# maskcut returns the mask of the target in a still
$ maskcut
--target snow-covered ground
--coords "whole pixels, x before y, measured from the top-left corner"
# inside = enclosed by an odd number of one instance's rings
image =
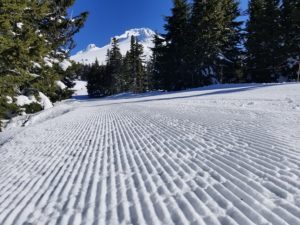
[[[300,84],[247,85],[221,85],[174,93],[151,93],[140,95],[125,94],[104,99],[89,99],[77,98],[67,101],[31,117],[23,128],[11,128],[0,134],[0,225],[31,224],[35,225],[54,224],[129,225],[181,225],[213,224],[232,225],[283,224],[300,225]]]

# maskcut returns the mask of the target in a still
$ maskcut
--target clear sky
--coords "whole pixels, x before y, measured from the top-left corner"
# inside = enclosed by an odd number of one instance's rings
[[[75,39],[77,46],[73,51],[74,53],[85,48],[89,44],[93,43],[100,47],[109,43],[111,37],[124,33],[127,29],[146,27],[159,32],[163,32],[164,16],[170,15],[170,9],[172,6],[172,0],[76,0],[75,6],[71,10],[74,16],[83,11],[89,11],[90,14],[85,26],[75,37]],[[248,0],[241,0],[241,8],[246,9]]]

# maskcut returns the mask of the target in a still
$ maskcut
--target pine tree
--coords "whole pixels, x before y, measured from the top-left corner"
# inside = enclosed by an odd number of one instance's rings
[[[44,37],[48,46],[50,47],[51,51],[49,51],[46,57],[46,67],[45,69],[45,65],[40,73],[40,77],[34,86],[37,90],[41,88],[46,95],[50,96],[52,101],[60,100],[62,96],[61,97],[57,89],[56,80],[62,80],[66,85],[70,87],[73,85],[67,77],[68,76],[68,72],[62,70],[58,64],[60,62],[66,60],[71,49],[75,47],[73,37],[83,26],[88,14],[86,11],[77,16],[68,16],[68,8],[74,4],[75,0],[56,0],[54,1],[47,1],[48,3],[49,13],[43,18],[43,22],[41,23],[38,35]],[[47,66],[53,64],[53,66]]]
[[[125,80],[126,85],[129,89],[127,90],[132,91],[135,93],[139,93],[143,92],[147,90],[146,75],[146,73],[143,60],[143,47],[139,42],[134,36],[131,36],[131,40],[130,49],[127,53],[124,59],[123,69],[122,69]]]
[[[280,48],[280,41],[281,37],[280,28],[280,19],[279,0],[251,0],[249,4],[249,20],[247,24],[247,39],[246,43],[247,55],[247,73],[251,80],[257,82],[273,82],[277,80],[280,74],[281,57]]]
[[[98,60],[96,60],[94,64],[91,65],[89,70],[87,73],[87,85],[88,93],[90,97],[100,97],[107,96],[111,94],[111,81],[109,76],[108,75],[107,67],[99,64]]]
[[[133,83],[133,75],[132,73],[133,69],[132,64],[132,60],[130,52],[128,51],[123,59],[123,62],[121,71],[123,82],[123,88],[122,92],[126,92],[131,91],[131,90]]]
[[[204,85],[211,83],[213,79],[217,79],[217,70],[216,66],[218,57],[221,52],[222,42],[222,19],[224,15],[224,11],[222,9],[222,1],[214,0],[209,1],[203,0],[194,0],[192,8],[191,23],[191,31],[189,36],[191,36],[191,62],[193,66],[192,73],[193,78],[192,81],[195,86]]]
[[[190,62],[192,66],[191,75],[192,76],[191,81],[194,87],[195,86],[210,84],[212,82],[234,81],[236,62],[240,54],[239,46],[241,38],[240,34],[241,30],[241,22],[236,21],[240,14],[236,0],[213,0],[209,1],[203,0],[193,0],[192,13],[190,21],[190,30],[189,34],[190,38]]]
[[[0,4],[0,33],[1,31],[0,40],[0,66],[1,86],[0,90],[5,91],[10,95],[17,91],[21,92],[20,86],[29,82],[35,79],[31,75],[31,71],[37,63],[43,63],[43,58],[50,50],[45,41],[44,37],[35,34],[39,29],[43,19],[48,12],[49,9],[47,4],[39,3],[32,1],[2,1]]]
[[[242,29],[241,27],[243,23],[237,19],[241,16],[239,8],[239,3],[235,0],[222,0],[222,10],[224,11],[223,18],[221,22],[223,23],[222,29],[221,42],[221,50],[218,59],[217,67],[218,79],[219,83],[236,83],[243,79],[242,68],[242,46],[241,48],[242,33],[241,35]]]
[[[88,14],[86,11],[76,16],[71,15],[71,18],[68,14],[68,10],[75,2],[75,0],[55,0],[53,1],[49,1],[49,5],[51,13],[47,14],[47,17],[45,17],[41,29],[41,31],[51,45],[51,48],[55,50],[51,52],[51,57],[58,59],[63,59],[67,56],[71,49],[75,48],[75,44],[73,38],[73,37],[83,26],[87,18]]]
[[[34,1],[0,1],[0,94],[1,102],[7,101],[4,96],[8,96],[13,97],[21,94],[26,95],[35,95],[38,99],[38,93],[43,92],[53,100],[57,100],[68,93],[61,93],[56,85],[56,81],[64,78],[64,74],[61,68],[57,64],[67,57],[68,51],[74,46],[72,37],[82,26],[88,13],[84,13],[77,17],[71,18],[67,17],[67,8],[73,4],[75,0],[69,1],[50,1],[42,0]],[[14,102],[2,107],[8,109]],[[4,114],[14,114],[4,110]],[[0,114],[2,114],[3,110],[1,110]]]
[[[0,84],[0,120],[4,118],[8,119],[14,116],[20,112],[20,110],[14,101],[13,97],[22,94],[26,94],[30,91],[31,95],[39,93],[31,91],[32,83],[36,82],[37,77],[34,73],[40,66],[43,62],[43,57],[51,50],[45,41],[44,36],[36,35],[45,16],[49,11],[48,4],[41,1],[40,2],[32,1],[1,1],[0,4]],[[7,96],[13,100],[11,101],[7,101]]]
[[[121,71],[122,67],[122,55],[118,44],[118,40],[115,38],[113,38],[112,41],[112,47],[110,51],[108,52],[107,67],[107,71],[110,77],[111,83],[111,89],[110,93],[113,94],[119,93],[122,90],[123,86]]]
[[[290,79],[296,79],[299,68],[300,58],[300,2],[297,0],[283,0],[281,10],[282,22],[281,20],[282,28],[282,33],[283,41],[282,39],[283,47],[283,60],[282,58],[283,64],[283,74]]]
[[[171,90],[178,90],[186,88],[188,85],[187,79],[188,65],[188,60],[187,56],[188,52],[188,45],[187,38],[188,32],[189,10],[189,6],[186,0],[174,0],[173,2],[172,15],[167,17],[166,18],[166,23],[164,27],[167,33],[164,36],[166,43],[164,50],[164,57],[161,59],[165,60],[164,64],[165,68],[160,74],[162,78],[164,86],[164,89]]]
[[[153,80],[153,87],[155,90],[164,89],[167,87],[166,78],[167,70],[166,72],[167,66],[166,68],[165,63],[167,63],[166,54],[166,44],[165,39],[158,35],[155,35],[153,39],[154,46],[152,49],[152,55],[151,60],[152,68],[150,73],[152,74]]]

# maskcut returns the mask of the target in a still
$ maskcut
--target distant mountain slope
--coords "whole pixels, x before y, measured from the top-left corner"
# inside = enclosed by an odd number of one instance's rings
[[[153,38],[155,34],[155,32],[148,28],[139,28],[137,29],[132,29],[127,31],[123,34],[119,36],[115,36],[119,41],[119,46],[122,54],[125,55],[128,50],[129,52],[130,46],[130,40],[132,35],[138,38],[138,39],[143,46],[144,48],[144,54],[146,59],[149,59],[152,53],[151,49],[153,46]],[[93,63],[97,58],[100,64],[105,64],[106,60],[107,50],[111,48],[110,44],[107,45],[103,47],[98,47],[94,44],[89,44],[86,49],[79,52],[70,58],[76,62],[85,64],[89,64]]]

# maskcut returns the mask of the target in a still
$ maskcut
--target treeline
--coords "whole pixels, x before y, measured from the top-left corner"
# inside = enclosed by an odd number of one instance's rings
[[[3,118],[8,119],[16,115],[25,110],[29,112],[40,110],[43,108],[34,102],[32,105],[25,105],[21,107],[16,104],[16,97],[20,95],[28,96],[29,98],[34,99],[38,102],[41,92],[49,97],[53,102],[59,100],[70,97],[71,93],[68,87],[72,87],[72,69],[66,70],[61,63],[68,58],[68,53],[74,46],[73,35],[78,32],[83,25],[87,17],[87,13],[83,13],[77,16],[70,18],[67,11],[69,7],[73,5],[75,0],[56,0],[52,1],[44,0],[30,0],[10,1],[0,1],[0,122]],[[68,88],[63,89],[57,85],[57,81],[63,81]]]
[[[88,88],[92,96],[101,96],[114,94],[125,91],[143,92],[149,90],[179,90],[217,83],[266,82],[293,81],[297,79],[300,57],[300,0],[249,0],[248,19],[246,23],[241,20],[241,14],[238,0],[195,0],[191,2],[186,0],[174,0],[171,16],[166,17],[165,29],[166,33],[154,36],[154,43],[152,60],[146,64],[139,59],[142,54],[138,47],[134,52],[134,45],[123,59],[115,41],[112,52],[108,54],[107,66],[93,65],[92,73],[88,77]],[[136,51],[136,58],[132,57]]]
[[[148,66],[143,58],[143,46],[139,42],[135,36],[131,36],[131,40],[130,49],[123,58],[118,44],[118,40],[115,38],[112,39],[111,49],[107,53],[107,59],[105,65],[99,65],[98,61],[91,65],[84,66],[85,70],[88,70],[86,77],[88,83],[87,87],[89,95],[93,97],[99,97],[111,95],[123,92],[129,92],[139,93],[144,92],[150,89],[151,84],[148,70]]]
[[[300,60],[300,0],[250,0],[248,13],[249,19],[245,25],[240,18],[239,2],[235,0],[195,0],[190,4],[185,0],[174,0],[174,5],[171,16],[166,17],[165,32],[163,38],[155,37],[155,46],[153,50],[154,80],[158,82],[155,88],[170,90],[177,90],[215,83],[262,82],[292,81],[297,79],[298,64]]]

